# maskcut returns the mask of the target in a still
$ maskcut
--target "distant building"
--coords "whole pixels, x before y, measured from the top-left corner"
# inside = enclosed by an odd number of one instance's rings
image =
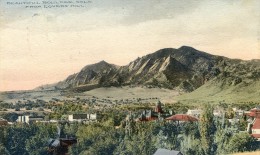
[[[159,113],[163,113],[162,107],[162,103],[159,101],[158,101],[155,108],[154,107],[154,112]]]
[[[56,123],[60,121],[56,120],[52,120],[54,119],[48,121],[51,123]]]
[[[234,124],[238,123],[239,121],[239,119],[235,118],[231,119],[227,119],[229,123]]]
[[[162,106],[162,104],[159,100],[156,104],[155,108],[153,109],[155,110],[144,110],[139,116],[136,120],[137,122],[150,121],[160,119],[165,119],[163,118],[167,117],[171,115],[171,111],[170,113],[163,111]]]
[[[144,110],[141,114],[136,120],[137,121],[148,121],[157,120],[159,116],[157,115],[159,114],[151,110]]]
[[[176,114],[171,116],[165,119],[171,121],[186,122],[195,122],[199,121],[197,117],[196,119],[196,117],[185,114]]]
[[[179,151],[171,150],[159,148],[160,149],[156,149],[158,150],[152,155],[184,155]]]
[[[245,111],[240,109],[234,108],[231,109],[236,113],[236,115],[242,116],[245,112]]]
[[[189,109],[186,114],[189,115],[196,117],[199,117],[202,112],[202,110],[198,109],[192,109],[194,110]]]
[[[28,124],[40,121],[43,121],[43,117],[36,117],[25,115],[27,116],[18,116],[17,122],[23,123],[27,123]]]
[[[68,116],[68,120],[71,122],[76,122],[91,121],[95,121],[99,118],[98,117],[97,113],[93,113],[95,114],[73,114]]]
[[[214,110],[213,113],[214,116],[216,117],[220,117],[224,114],[219,110]]]

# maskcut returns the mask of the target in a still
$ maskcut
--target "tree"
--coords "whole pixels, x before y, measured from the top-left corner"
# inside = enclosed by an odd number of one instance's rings
[[[178,132],[178,128],[175,124],[169,123],[164,124],[164,125],[156,136],[156,140],[155,144],[156,148],[162,148],[178,150],[180,149],[180,139],[178,138],[179,130]]]
[[[30,155],[46,155],[48,153],[47,144],[48,138],[49,140],[48,133],[46,136],[46,133],[42,132],[44,133],[38,132],[37,134],[29,139],[26,140],[26,149],[29,153],[30,151]]]
[[[47,143],[50,138],[54,138],[56,131],[55,126],[54,126],[50,124],[37,124],[35,133],[30,135],[32,136],[25,140],[25,147],[27,151],[30,155],[44,155],[48,154],[48,152]]]
[[[218,126],[217,130],[215,134],[215,139],[214,139],[216,147],[217,147],[216,150],[216,154],[220,155],[225,154],[226,154],[227,150],[226,147],[229,141],[231,136],[232,136],[232,131],[231,131],[226,128],[222,126]]]
[[[29,137],[35,133],[34,128],[34,126],[30,127],[24,125],[18,126],[18,125],[16,126],[12,126],[7,128],[7,138],[6,142],[7,142],[5,147],[9,152],[11,154],[27,155],[28,153],[25,148],[25,143],[24,143]]]
[[[230,106],[225,114],[225,117],[229,119],[233,119],[235,115],[235,113],[231,107]]]
[[[182,136],[181,145],[181,149],[180,149],[183,154],[188,155],[200,155],[204,154],[204,153],[201,147],[201,143],[200,139],[194,137],[189,135],[184,135]]]
[[[10,154],[4,146],[4,145],[0,143],[0,154],[3,155],[10,155]]]
[[[199,125],[200,129],[201,143],[202,146],[201,146],[205,154],[207,155],[212,153],[213,140],[215,129],[214,118],[213,111],[213,107],[211,105],[207,104],[206,104],[202,113],[200,117]]]
[[[232,136],[227,146],[227,152],[229,153],[240,152],[251,151],[255,151],[258,147],[259,149],[259,145],[256,142],[256,141],[257,140],[252,137],[246,132],[239,132],[241,133],[237,133]]]
[[[18,114],[16,113],[7,113],[2,116],[2,117],[8,121],[11,122],[15,122],[18,118]]]

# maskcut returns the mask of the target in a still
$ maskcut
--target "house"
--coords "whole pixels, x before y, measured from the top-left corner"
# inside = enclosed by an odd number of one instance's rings
[[[252,122],[248,124],[247,131],[255,138],[256,138],[260,139],[260,108],[253,108],[255,109],[251,109],[249,113],[244,113],[247,115],[251,117],[252,119],[253,117],[253,121]]]
[[[91,121],[95,121],[99,118],[98,117],[97,113],[92,114],[88,114],[86,113],[84,114],[73,114],[68,116],[68,120],[71,122],[76,122]]]
[[[222,117],[223,114],[222,111],[218,110],[214,110],[213,113],[214,116],[217,117]]]
[[[256,138],[260,138],[260,118],[256,118],[253,122],[253,125],[251,129],[252,131],[252,136]]]
[[[171,121],[186,122],[195,122],[199,121],[198,118],[185,114],[176,114],[171,116],[165,119]]]
[[[43,117],[36,117],[27,115],[25,116],[18,116],[17,122],[23,123],[27,123],[28,124],[40,121],[43,121]]]
[[[245,113],[245,111],[240,109],[234,108],[231,109],[234,111],[236,115],[241,116]]]
[[[186,114],[191,116],[198,117],[199,117],[202,112],[202,110],[198,109],[192,109],[194,110],[188,109],[187,113]]]
[[[152,155],[184,155],[179,151],[171,150],[159,148],[160,149],[156,149],[158,150]]]

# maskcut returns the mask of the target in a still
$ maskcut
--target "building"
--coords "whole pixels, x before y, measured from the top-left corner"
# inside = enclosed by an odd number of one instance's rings
[[[159,148],[160,149],[156,149],[158,150],[152,155],[184,155],[179,151],[171,150]]]
[[[162,103],[159,101],[158,101],[154,109],[154,112],[159,113],[163,113],[162,107]]]
[[[159,114],[151,110],[144,110],[141,114],[136,120],[137,121],[148,121],[157,120],[159,116],[157,115]]]
[[[137,122],[150,121],[156,120],[159,119],[164,119],[164,118],[169,116],[173,113],[172,112],[168,112],[170,113],[163,111],[162,106],[162,104],[159,100],[156,104],[155,108],[153,109],[155,110],[144,110],[139,116],[136,120]]]
[[[69,147],[77,143],[77,139],[74,137],[67,137],[67,136],[64,138],[60,138],[60,134],[61,130],[59,126],[57,126],[58,131],[57,133],[57,137],[55,139],[51,138],[48,141],[48,145],[49,149],[48,150],[50,154],[67,155],[68,151],[69,151]]]
[[[236,115],[241,116],[245,113],[245,111],[240,109],[234,108],[231,109],[234,111]]]
[[[171,121],[186,122],[195,122],[199,121],[199,119],[193,116],[192,116],[185,114],[175,114],[177,115],[173,115],[165,119]]]
[[[260,139],[260,109],[258,108],[253,108],[255,109],[251,109],[249,113],[246,113],[246,115],[252,117],[253,119],[253,121],[248,124],[248,126],[247,131],[254,137]]]
[[[218,110],[214,110],[213,113],[214,116],[217,117],[222,117],[224,113],[222,111]]]
[[[202,112],[202,110],[198,109],[192,109],[194,110],[189,109],[186,114],[189,115],[196,117],[199,117]]]
[[[97,121],[98,117],[97,113],[93,113],[95,114],[73,114],[68,116],[68,120],[71,122],[76,122],[91,121]]]
[[[18,116],[17,122],[22,123],[27,123],[28,124],[36,122],[43,121],[43,117],[35,117],[27,115],[23,116]]]

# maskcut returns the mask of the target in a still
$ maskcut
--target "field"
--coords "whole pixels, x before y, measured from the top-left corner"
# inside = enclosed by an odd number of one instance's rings
[[[73,100],[77,98],[84,99],[89,99],[96,98],[97,102],[108,103],[122,102],[133,103],[138,101],[138,103],[144,103],[155,102],[159,100],[165,103],[172,103],[176,102],[175,97],[179,95],[178,91],[160,88],[135,87],[125,86],[127,87],[113,87],[99,88],[81,93],[60,92],[60,90],[46,91],[32,91],[10,92],[0,93],[0,100],[9,103],[17,103],[18,101],[25,102],[28,100],[34,101],[39,100],[43,100],[47,102],[54,99],[65,100]]]

